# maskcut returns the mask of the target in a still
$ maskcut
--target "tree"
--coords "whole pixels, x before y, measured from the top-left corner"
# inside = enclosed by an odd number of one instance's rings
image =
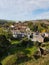
[[[2,65],[1,62],[0,65]]]
[[[8,37],[10,39],[12,37],[12,33],[11,33],[10,29],[8,30],[4,28],[0,28],[0,33],[1,35],[5,35],[7,39]]]
[[[47,25],[43,23],[41,23],[41,25],[43,28],[47,28]]]
[[[0,57],[4,56],[3,55],[8,49],[10,45],[10,43],[4,35],[0,35]]]
[[[28,22],[28,27],[31,28],[29,29],[33,31],[33,22]]]

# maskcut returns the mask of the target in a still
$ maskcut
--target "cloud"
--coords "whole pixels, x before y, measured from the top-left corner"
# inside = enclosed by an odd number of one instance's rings
[[[38,10],[38,9],[43,9],[46,10],[49,9],[49,0],[0,0],[0,14],[2,15],[0,17],[3,17],[4,18],[4,14],[6,16],[7,19],[9,18],[9,19],[32,19],[32,16],[34,18],[35,14],[31,14],[34,13],[34,11]],[[40,15],[38,14],[38,16]],[[43,13],[41,14],[42,15]],[[43,16],[44,17],[44,16]],[[42,17],[41,17],[42,18]]]

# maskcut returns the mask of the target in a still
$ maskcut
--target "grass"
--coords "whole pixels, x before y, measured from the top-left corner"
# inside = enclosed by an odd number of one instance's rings
[[[12,39],[11,44],[17,44],[21,41],[17,40],[13,40]]]
[[[33,59],[26,62],[23,62],[17,65],[49,65],[49,55],[45,56],[47,57],[42,57],[37,60],[33,60]],[[8,56],[4,59],[3,59],[1,63],[3,64],[1,65],[12,65],[13,62],[13,64],[14,65],[14,63],[15,63],[17,58],[16,57],[15,55],[11,55],[9,56]],[[10,61],[9,62],[9,60],[10,60]]]
[[[3,65],[9,65],[7,63],[14,63],[16,60],[15,59],[17,58],[14,56],[15,53],[13,55],[10,55],[5,58],[1,62]],[[28,56],[31,56],[35,51],[37,49],[35,47],[32,47],[31,49],[29,48],[23,50],[22,48],[21,51],[20,51],[20,49],[19,49],[20,52],[22,51],[24,53],[27,54]],[[15,51],[18,51],[15,49]],[[10,62],[8,62],[10,60]],[[22,62],[22,63],[24,63]],[[30,53],[29,52],[30,52]],[[10,59],[11,59],[11,60]]]
[[[21,51],[27,54],[28,53],[32,54],[38,49],[34,46],[33,46],[29,48],[19,47],[20,48],[16,47],[10,48],[9,51],[11,53],[17,53],[19,51],[20,52]],[[18,40],[12,40],[11,43],[13,45],[19,44],[21,42]]]
[[[49,49],[49,42],[45,42],[45,45],[46,49]]]
[[[8,56],[4,59],[1,61],[2,65],[8,65],[8,63],[11,65],[15,63],[16,61],[16,56],[14,55],[10,55]]]
[[[13,48],[11,49],[12,51],[9,52],[12,52],[13,54],[12,54],[3,59],[5,58],[1,61],[3,65],[9,65],[7,63],[14,63],[16,60],[15,60],[18,57],[14,55],[17,54],[17,52],[19,51],[19,53],[22,52],[25,54],[29,57],[34,54],[35,51],[38,49],[36,47],[32,47],[32,48],[26,48],[25,50],[24,48],[20,48],[17,50],[17,48]],[[10,60],[10,62],[8,62]],[[10,59],[11,59],[11,60]],[[23,62],[22,62],[23,63]],[[25,62],[24,63],[25,63]],[[24,64],[23,65],[24,65]]]
[[[11,62],[9,63],[13,62],[12,63],[16,61],[13,61],[17,58],[13,55],[16,54],[18,53],[16,52],[22,52],[27,55],[30,56],[34,54],[34,53],[37,49],[37,48],[33,46],[30,48],[26,47],[28,48],[20,47],[19,48],[17,47],[9,48],[8,52],[10,53],[9,56],[6,57],[1,61],[3,65],[8,65],[6,64],[11,58]],[[19,44],[20,41],[16,40],[17,41],[11,41],[11,44],[14,45]],[[13,60],[12,61],[12,59],[13,59]]]
[[[7,57],[1,61],[2,64],[5,65],[5,64],[13,55],[11,55]],[[5,61],[6,61],[6,62]]]
[[[8,65],[8,63],[11,63],[9,65],[11,65],[15,63],[17,58],[18,57],[14,54],[17,54],[18,51],[20,53],[21,52],[28,56],[28,57],[32,57],[37,50],[38,48],[35,46],[31,46],[33,47],[26,47],[28,48],[20,47],[14,47],[9,49],[10,55],[4,58],[1,62],[3,65]],[[42,57],[40,58],[38,59],[40,60],[33,60],[34,58],[33,59],[26,62],[23,62],[17,65],[49,65],[49,54],[48,56],[44,58],[44,61]],[[12,43],[10,44],[15,45],[20,43],[20,41],[16,40],[14,40],[10,42]],[[45,45],[46,48],[49,48],[49,42],[46,42]],[[8,62],[8,61],[9,61],[10,62]]]
[[[26,48],[26,50],[30,51],[30,54],[27,55],[32,56],[33,56],[36,51],[37,51],[37,47],[34,46],[30,48]]]
[[[49,55],[45,56],[47,57],[42,57],[37,60],[34,60],[34,58],[31,60],[24,63],[18,65],[49,65]]]

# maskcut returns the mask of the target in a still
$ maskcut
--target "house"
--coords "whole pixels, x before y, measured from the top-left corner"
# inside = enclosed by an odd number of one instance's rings
[[[15,23],[15,24],[10,26],[10,28],[14,38],[21,38],[25,36],[27,36],[29,39],[30,33],[31,35],[31,30],[30,29],[27,25],[26,23],[18,22],[20,23]]]
[[[26,36],[29,40],[30,36],[30,33],[23,32],[19,30],[14,30],[10,31],[12,32],[14,38],[22,38]]]
[[[46,35],[43,37],[49,37],[49,33],[43,33]]]
[[[19,31],[21,30],[11,30],[12,34],[14,38],[21,38],[25,37],[26,34],[23,32],[23,33]]]
[[[36,33],[33,33],[33,38],[31,40],[33,41],[44,42],[44,38],[39,34],[40,35],[36,35]]]
[[[45,33],[40,34],[44,37],[49,37],[49,33],[45,32]]]

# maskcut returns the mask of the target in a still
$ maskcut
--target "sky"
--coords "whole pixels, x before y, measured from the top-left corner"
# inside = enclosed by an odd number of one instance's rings
[[[19,21],[26,20],[31,20],[44,19],[49,19],[49,0],[0,0],[0,19],[13,20],[19,20],[17,21],[21,20]]]

